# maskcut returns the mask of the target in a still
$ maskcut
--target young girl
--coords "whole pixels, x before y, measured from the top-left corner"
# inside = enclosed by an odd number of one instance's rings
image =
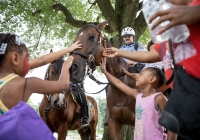
[[[128,95],[136,97],[135,120],[134,140],[164,140],[168,138],[164,132],[164,128],[158,124],[158,120],[161,114],[161,112],[166,104],[167,100],[165,96],[160,92],[156,92],[156,89],[163,85],[165,81],[165,77],[163,73],[160,69],[151,67],[145,69],[140,72],[140,74],[132,74],[128,73],[125,69],[123,69],[124,73],[132,77],[136,80],[136,86],[139,89],[133,89],[129,87],[106,71],[105,66],[106,62],[106,58],[102,59],[102,63],[100,64],[101,70],[105,75],[107,77],[108,81],[115,85],[115,86]],[[170,131],[168,137],[171,138],[172,134]],[[138,94],[138,90],[143,91],[139,93]]]
[[[12,34],[8,33],[0,33],[0,114],[0,125],[1,129],[0,134],[0,139],[14,140],[23,140],[28,139],[30,140],[35,139],[39,140],[48,139],[48,140],[55,139],[50,131],[34,110],[29,106],[24,103],[28,100],[32,93],[51,94],[61,92],[67,89],[69,85],[69,69],[71,66],[73,59],[70,55],[64,63],[62,68],[62,72],[58,81],[49,81],[43,80],[35,77],[27,78],[23,78],[28,72],[30,67],[32,69],[46,64],[53,61],[58,58],[69,52],[73,51],[75,49],[80,48],[81,44],[75,43],[69,48],[54,53],[50,53],[41,57],[35,59],[31,61],[28,60],[29,55],[28,50],[26,46],[17,35]]]

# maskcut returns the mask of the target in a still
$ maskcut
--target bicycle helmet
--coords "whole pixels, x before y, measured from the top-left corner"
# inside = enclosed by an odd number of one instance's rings
[[[125,35],[131,35],[135,36],[135,32],[133,28],[129,27],[127,27],[123,29],[121,35],[122,39]]]

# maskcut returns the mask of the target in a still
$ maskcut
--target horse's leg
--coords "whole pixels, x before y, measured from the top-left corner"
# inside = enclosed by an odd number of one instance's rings
[[[97,122],[91,122],[90,125],[91,132],[90,137],[91,140],[96,140],[96,132]]]
[[[81,140],[84,140],[84,130],[83,129],[79,129],[78,132],[81,138]]]
[[[66,124],[64,123],[60,125],[57,131],[58,135],[58,140],[65,140],[66,138],[68,129]]]
[[[121,140],[121,133],[122,125],[117,123],[114,118],[113,120],[109,115],[108,120],[108,129],[110,137],[112,140]]]

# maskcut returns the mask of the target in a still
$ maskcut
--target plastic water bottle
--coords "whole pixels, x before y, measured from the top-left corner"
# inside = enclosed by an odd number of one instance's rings
[[[156,32],[160,30],[162,27],[167,25],[168,23],[169,25],[169,21],[164,21],[166,22],[162,22],[162,23],[152,30],[150,30],[151,37],[153,42],[155,43],[159,43],[167,40],[170,38],[174,43],[178,43],[183,41],[187,39],[188,38],[190,34],[188,29],[186,25],[178,25],[171,28],[161,34],[157,35],[156,36]],[[165,0],[144,0],[143,3],[143,13],[147,24],[150,29],[152,25],[157,19],[158,21],[159,17],[157,17],[150,25],[149,22],[149,17],[159,10],[165,10],[169,9],[172,5],[171,3],[165,2]]]

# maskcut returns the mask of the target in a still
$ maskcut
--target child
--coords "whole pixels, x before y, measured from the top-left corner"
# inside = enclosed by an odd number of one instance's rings
[[[23,140],[27,139],[31,140],[34,139],[41,140],[46,139],[50,140],[55,139],[50,131],[41,119],[33,109],[29,106],[24,103],[28,100],[32,93],[36,93],[51,94],[61,92],[67,89],[69,85],[69,69],[73,61],[73,57],[69,56],[67,60],[64,62],[59,80],[57,81],[49,81],[43,80],[35,77],[27,78],[23,78],[28,72],[30,67],[32,69],[46,64],[53,61],[58,58],[69,52],[73,51],[75,49],[80,48],[80,44],[75,43],[69,48],[54,53],[50,53],[41,57],[35,59],[31,61],[28,60],[29,55],[28,50],[26,46],[17,35],[12,34],[8,33],[0,33],[0,113],[0,125],[1,129],[0,134],[0,139],[14,140]]]
[[[165,31],[173,26],[182,24],[186,24],[190,32],[190,36],[187,40],[177,44],[173,44],[173,49],[176,67],[174,73],[174,84],[173,80],[169,85],[172,89],[169,100],[161,116],[159,123],[169,130],[173,131],[179,135],[180,139],[191,139],[195,140],[200,138],[200,94],[200,74],[199,70],[200,66],[200,40],[199,42],[200,34],[199,35],[200,27],[200,14],[196,14],[200,12],[200,0],[167,0],[174,5],[167,10],[158,11],[150,17],[150,22],[151,22],[158,17],[160,18],[153,23],[152,24],[152,30],[159,24],[165,21],[170,21],[170,23],[163,27],[157,34],[159,34]],[[172,74],[171,63],[171,59],[170,46],[168,42],[163,42],[163,43],[154,45],[154,47],[148,52],[131,52],[119,50],[115,48],[109,48],[104,50],[103,56],[108,57],[115,57],[119,56],[124,57],[133,61],[137,61],[147,63],[157,62],[162,60],[164,67],[165,71],[166,79],[170,81]]]
[[[123,92],[128,95],[133,96],[136,98],[135,119],[135,125],[134,140],[142,140],[146,139],[151,140],[164,140],[168,138],[164,132],[164,128],[158,124],[158,120],[160,116],[161,112],[164,108],[165,104],[166,106],[167,98],[160,92],[156,92],[156,89],[163,85],[165,81],[165,77],[163,73],[160,69],[151,67],[145,69],[140,72],[140,74],[132,74],[128,73],[125,69],[123,69],[124,73],[132,77],[136,80],[136,85],[137,89],[134,89],[129,87],[106,71],[105,66],[106,62],[106,58],[102,59],[102,63],[100,65],[101,71],[104,73],[108,80],[110,82],[113,84]],[[171,138],[172,134],[173,133],[169,132],[169,138]],[[139,89],[143,92],[138,93],[138,90]]]

